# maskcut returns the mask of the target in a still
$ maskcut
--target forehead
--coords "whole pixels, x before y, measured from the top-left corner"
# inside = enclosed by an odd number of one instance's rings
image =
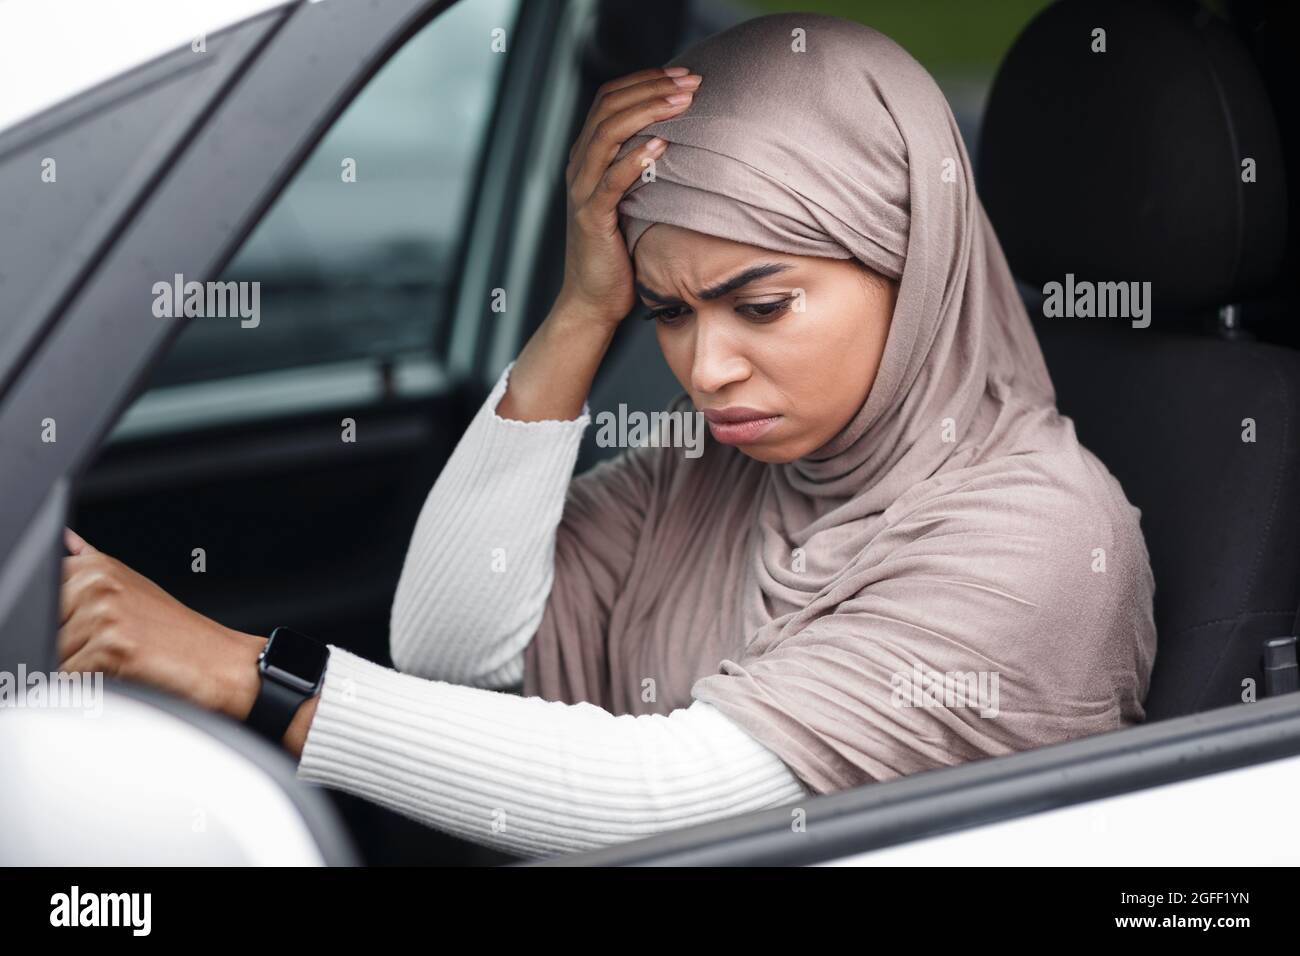
[[[636,245],[633,256],[634,270],[638,279],[653,287],[656,278],[663,282],[684,280],[699,284],[725,279],[734,272],[758,261],[781,263],[791,268],[797,266],[801,257],[794,256],[664,223],[655,223],[642,234]]]
[[[707,253],[712,254],[756,248],[717,236],[668,223],[653,223],[642,234],[637,243],[635,254],[651,262],[667,258],[687,258],[692,254]]]

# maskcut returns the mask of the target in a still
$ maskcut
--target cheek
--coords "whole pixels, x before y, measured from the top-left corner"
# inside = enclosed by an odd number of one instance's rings
[[[874,373],[877,348],[870,318],[860,308],[841,311],[811,312],[801,317],[806,321],[788,324],[782,335],[773,337],[765,349],[768,354],[765,366],[788,395],[809,400],[803,408],[818,410],[819,415],[837,415],[841,405],[852,404],[855,411],[869,389]]]
[[[807,316],[808,320],[797,332],[774,343],[773,358],[769,365],[789,400],[792,412],[805,436],[814,448],[829,439],[849,422],[865,402],[875,378],[888,328],[888,316],[876,315],[857,302],[835,310]]]

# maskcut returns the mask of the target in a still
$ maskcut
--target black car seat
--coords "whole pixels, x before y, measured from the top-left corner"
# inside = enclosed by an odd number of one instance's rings
[[[1295,301],[1279,300],[1287,246],[1286,174],[1277,121],[1259,71],[1230,26],[1192,2],[1063,0],[1042,12],[1019,37],[1000,68],[988,100],[976,161],[979,191],[1015,275],[1031,289],[1031,311],[1063,412],[1074,420],[1079,438],[1107,464],[1141,514],[1156,584],[1157,657],[1147,704],[1149,721],[1239,702],[1250,685],[1262,696],[1264,641],[1293,632],[1300,597],[1300,350],[1262,341],[1249,331],[1251,312],[1278,314],[1294,322]],[[1078,281],[1150,281],[1152,307],[1146,328],[1127,318],[1048,318],[1034,299],[1048,282],[1066,282],[1067,273]]]

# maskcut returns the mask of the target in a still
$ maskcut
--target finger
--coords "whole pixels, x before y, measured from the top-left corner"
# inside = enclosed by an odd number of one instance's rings
[[[68,549],[72,554],[91,553],[97,550],[87,542],[78,534],[70,528],[65,526],[65,543]]]
[[[581,159],[589,150],[597,131],[606,119],[639,104],[655,102],[662,103],[665,98],[694,90],[694,86],[683,87],[676,81],[683,80],[685,76],[664,76],[661,71],[652,77],[633,84],[599,93],[569,153],[569,160],[566,170],[566,181],[572,182],[574,170],[581,164]]]
[[[83,608],[80,613],[74,613],[59,629],[56,635],[56,653],[59,661],[66,661],[84,648],[92,635],[92,629],[90,625],[90,615],[86,613]]]
[[[612,93],[648,80],[664,77],[684,76],[690,73],[689,68],[682,66],[665,67],[661,66],[647,68],[624,75],[605,82],[598,88],[597,93]]]
[[[655,136],[609,167],[596,186],[588,203],[593,212],[614,217],[618,205],[627,189],[640,175],[649,162],[660,157],[666,148],[667,142]]]
[[[592,105],[584,122],[582,131],[569,154],[574,153],[579,143],[585,142],[592,127],[604,116],[626,106],[627,98],[618,98],[627,91],[642,88],[649,84],[659,83],[660,95],[671,86],[677,86],[672,80],[689,75],[690,71],[684,66],[650,68],[622,76],[606,82],[597,88]]]
[[[653,123],[679,114],[690,106],[690,100],[674,104],[662,99],[656,99],[632,107],[603,121],[595,133],[586,153],[579,160],[579,165],[570,183],[569,197],[579,206],[588,200],[597,183],[606,172],[626,140]]]
[[[633,73],[628,73],[607,81],[602,84],[611,92],[656,77],[683,77],[691,71],[687,66],[647,66],[642,70],[637,70]]]
[[[61,566],[62,580],[65,584],[74,574],[94,566],[97,562],[102,561],[104,557],[100,552],[90,551],[63,557]]]
[[[108,662],[96,647],[83,647],[59,665],[58,671],[69,673],[91,673],[102,672],[109,676],[114,676],[108,666]]]
[[[613,115],[639,103],[662,99],[668,96],[695,90],[700,79],[686,74],[669,76],[658,70],[653,76],[616,88],[603,88],[598,91],[580,132],[576,138],[569,155],[571,161],[587,150],[595,131],[602,121]]]
[[[66,576],[60,591],[60,625],[65,624],[76,610],[86,603],[100,583],[96,575],[88,572],[83,564],[70,575]]]
[[[65,558],[63,564],[63,580],[60,590],[60,623],[66,622],[73,612],[99,595],[119,591],[122,586],[118,576],[124,570],[100,554],[96,553],[89,555],[79,555]]]

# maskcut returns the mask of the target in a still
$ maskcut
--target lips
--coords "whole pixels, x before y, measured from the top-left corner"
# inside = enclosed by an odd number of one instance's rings
[[[723,444],[746,444],[756,440],[777,424],[781,417],[761,410],[739,406],[727,407],[729,408],[703,410],[703,414],[715,439]]]

